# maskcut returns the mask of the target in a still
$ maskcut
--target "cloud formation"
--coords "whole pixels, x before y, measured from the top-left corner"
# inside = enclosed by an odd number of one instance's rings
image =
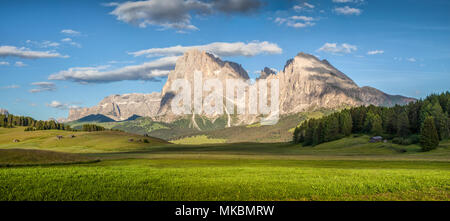
[[[38,87],[30,90],[28,91],[31,93],[37,93],[47,91],[55,91],[56,89],[56,87],[54,83],[50,82],[34,82],[30,84]]]
[[[236,42],[231,43],[223,42],[216,42],[204,45],[190,46],[183,46],[179,45],[171,47],[161,48],[154,48],[128,53],[135,56],[139,56],[146,55],[147,57],[164,56],[177,56],[181,55],[185,52],[190,49],[196,49],[209,52],[213,54],[221,57],[240,56],[245,56],[249,57],[258,55],[259,54],[278,54],[282,53],[282,49],[276,44],[265,41],[261,42],[255,41],[250,43]]]
[[[0,66],[8,66],[11,64],[8,62],[4,61],[0,61]]]
[[[81,35],[81,32],[70,29],[65,29],[60,31],[62,32],[60,33],[67,35],[73,36],[77,36]]]
[[[31,44],[36,46],[42,48],[57,47],[61,45],[57,42],[45,41],[40,42],[29,40],[26,41],[27,44]]]
[[[325,43],[322,47],[317,50],[319,52],[325,52],[335,54],[346,54],[351,53],[357,50],[357,46],[345,43],[338,45],[340,44],[334,43]]]
[[[14,65],[17,67],[23,67],[28,65],[20,61],[16,61]]]
[[[52,101],[52,102],[48,104],[47,102],[46,106],[49,107],[50,107],[62,110],[67,110],[71,108],[78,108],[78,106],[65,103],[64,103],[57,101]]]
[[[78,43],[73,41],[71,38],[64,38],[60,40],[62,41],[60,42],[66,43],[73,46],[80,48],[81,48],[81,44]]]
[[[11,85],[3,86],[2,89],[13,89],[20,88],[20,86],[18,85],[12,84],[14,85]]]
[[[360,15],[362,12],[362,10],[357,8],[352,8],[348,6],[344,6],[346,7],[337,7],[333,10],[338,14],[343,15]]]
[[[192,15],[207,15],[219,12],[228,14],[239,13],[247,13],[256,10],[261,7],[261,2],[258,0],[214,0],[210,1],[190,0],[173,0],[169,1],[165,0],[151,0],[147,1],[141,1],[118,3],[112,3],[104,4],[104,6],[115,7],[115,8],[110,14],[115,15],[118,20],[144,28],[150,25],[159,26],[166,29],[171,28],[179,30],[197,30],[198,28],[191,24]]]
[[[60,57],[65,58],[70,57],[66,55],[62,55],[58,53],[49,51],[33,51],[23,47],[22,48],[18,48],[14,46],[10,46],[4,45],[6,46],[0,46],[0,57],[7,57],[9,56],[14,57],[18,57],[28,59],[49,58],[53,58]]]
[[[128,80],[139,80],[156,81],[158,77],[163,77],[168,75],[169,71],[173,69],[176,62],[177,56],[170,56],[161,58],[154,61],[148,62],[138,65],[131,65],[116,69],[110,69],[110,66],[84,67],[76,67],[61,71],[55,74],[50,75],[48,79],[51,80],[64,80],[76,82],[84,84],[91,83],[103,83]]]
[[[306,16],[292,16],[287,18],[283,18],[277,17],[274,21],[274,22],[281,25],[284,24],[288,26],[289,27],[297,28],[301,28],[310,27],[315,25],[314,21],[314,18]]]
[[[299,4],[294,6],[293,8],[294,10],[299,12],[300,11],[310,9],[314,9],[315,7],[315,6],[306,2],[302,3],[304,4]]]
[[[374,50],[372,51],[368,51],[367,54],[370,55],[382,54],[385,52],[382,50]]]

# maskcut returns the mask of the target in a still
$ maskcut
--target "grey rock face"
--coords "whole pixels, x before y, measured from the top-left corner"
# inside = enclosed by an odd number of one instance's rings
[[[88,108],[82,108],[70,109],[69,116],[66,121],[72,121],[77,120],[83,117],[94,114],[101,114],[113,119],[117,121],[125,120],[135,115],[142,116],[151,117],[155,116],[158,110],[161,99],[160,93],[155,92],[150,94],[141,94],[135,93],[120,95],[111,95],[103,99],[98,105]]]
[[[261,71],[261,72],[259,77],[256,79],[265,79],[271,75],[275,75],[276,73],[276,71],[270,68],[266,67]]]
[[[406,104],[416,99],[399,96],[395,96],[386,94],[376,89],[368,87],[364,87],[360,88],[355,82],[343,73],[338,70],[325,60],[321,61],[314,56],[300,52],[297,56],[287,62],[283,70],[276,75],[271,75],[266,79],[278,78],[280,82],[280,113],[285,114],[295,113],[322,108],[326,108],[331,109],[352,106],[364,105],[391,106],[397,104]]]

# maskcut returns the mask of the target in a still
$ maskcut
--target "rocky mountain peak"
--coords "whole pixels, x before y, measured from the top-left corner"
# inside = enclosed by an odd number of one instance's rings
[[[171,87],[174,81],[178,79],[185,79],[190,83],[192,92],[194,89],[194,74],[197,72],[201,72],[202,81],[204,82],[209,79],[216,79],[222,82],[222,85],[226,86],[226,79],[233,79],[248,80],[249,78],[248,74],[240,64],[228,61],[224,61],[210,53],[204,51],[200,51],[196,49],[190,49],[184,53],[184,55],[179,58],[176,63],[175,69],[169,73],[167,81],[162,90],[162,99],[158,116],[159,115],[170,115],[169,107],[171,98],[175,97],[177,92],[172,91]]]
[[[275,70],[271,68],[266,67],[261,71],[260,76],[256,79],[265,79],[271,75],[275,75],[276,73],[276,71]]]
[[[154,92],[150,94],[130,93],[131,94],[116,95],[111,95],[106,97],[95,106],[88,108],[71,108],[69,111],[69,115],[67,121],[77,120],[84,117],[91,115],[96,115],[100,114],[115,120],[117,121],[126,120],[134,115],[151,117],[156,115],[158,110],[161,99],[160,93]]]
[[[234,62],[224,61],[210,53],[196,49],[189,49],[178,59],[176,63],[175,70],[169,74],[169,79],[171,76],[180,77],[190,77],[182,75],[188,75],[196,71],[200,71],[208,73],[210,75],[217,75],[219,71],[223,74],[228,74],[224,72],[228,72],[234,77],[240,78],[249,79],[248,73],[243,69],[241,65]]]

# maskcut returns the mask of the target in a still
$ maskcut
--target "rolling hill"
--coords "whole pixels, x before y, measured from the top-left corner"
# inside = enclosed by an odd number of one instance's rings
[[[19,148],[24,149],[32,149],[58,151],[62,152],[81,153],[104,152],[134,151],[156,146],[169,144],[166,141],[156,138],[139,135],[118,131],[79,132],[58,130],[50,130],[24,131],[24,127],[17,127],[15,128],[0,128],[0,148],[11,149],[15,149]],[[63,139],[57,139],[57,136],[63,136]],[[13,142],[14,138],[20,141],[18,142]]]

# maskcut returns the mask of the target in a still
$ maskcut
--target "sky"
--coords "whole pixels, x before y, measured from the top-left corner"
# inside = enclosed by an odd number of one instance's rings
[[[6,109],[12,114],[29,116],[42,120],[67,117],[70,108],[94,106],[108,95],[115,94],[160,92],[167,78],[167,74],[174,66],[177,57],[190,48],[197,48],[208,51],[224,59],[242,64],[252,78],[256,78],[264,67],[282,70],[287,60],[302,52],[309,53],[328,61],[351,78],[360,86],[372,86],[390,94],[397,94],[418,98],[450,89],[450,0],[426,0],[277,0],[188,0],[106,1],[80,0],[76,1],[22,0],[6,1],[0,0],[0,108]]]

